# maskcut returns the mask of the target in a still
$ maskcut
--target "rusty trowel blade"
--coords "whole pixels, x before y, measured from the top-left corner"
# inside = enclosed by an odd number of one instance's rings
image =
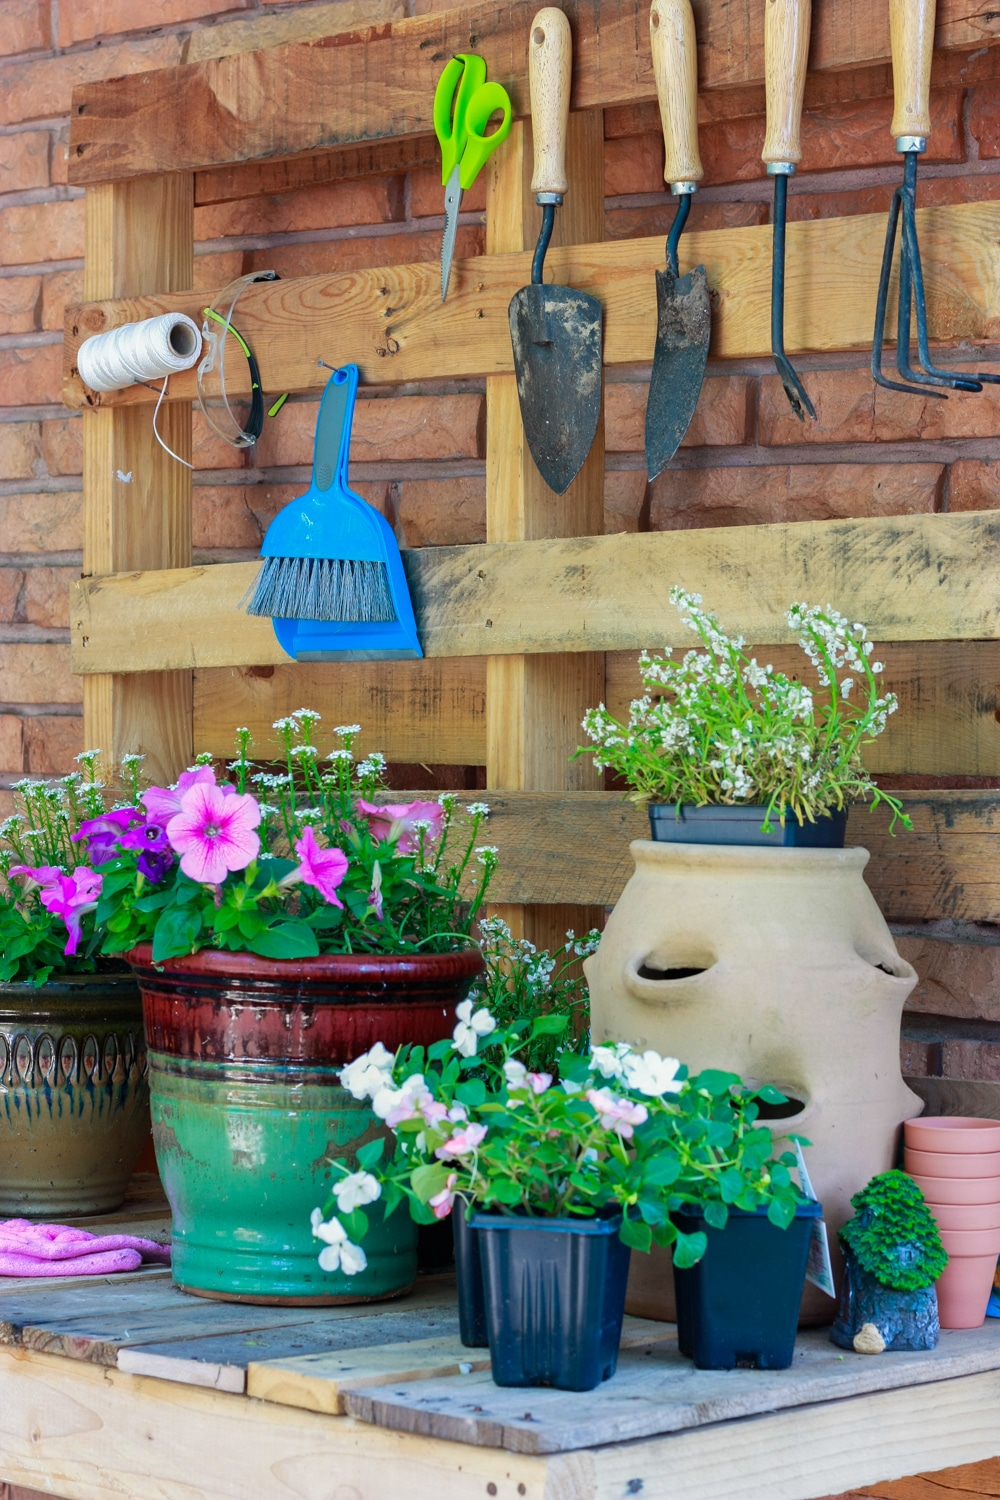
[[[655,478],[674,455],[689,426],[695,410],[703,381],[710,341],[711,308],[704,266],[699,266],[680,278],[669,267],[656,273],[657,311],[657,336],[646,412],[645,445],[649,479]]]
[[[509,320],[522,421],[532,456],[545,482],[559,495],[565,492],[581,468],[591,448],[600,418],[602,386],[602,307],[595,298],[569,287],[531,284],[517,292],[509,305]]]

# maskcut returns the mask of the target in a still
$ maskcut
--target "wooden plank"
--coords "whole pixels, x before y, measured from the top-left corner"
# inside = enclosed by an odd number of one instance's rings
[[[486,765],[485,664],[484,658],[439,658],[415,662],[206,669],[195,674],[194,748],[228,758],[233,748],[233,727],[239,723],[251,728],[257,759],[275,758],[281,750],[272,723],[305,704],[322,712],[326,724],[361,722],[358,753],[379,749],[390,762],[465,765]],[[886,663],[884,686],[898,695],[901,704],[884,734],[865,751],[865,763],[874,773],[920,773],[930,775],[1000,775],[1000,728],[996,717],[1000,679],[1000,642],[876,643],[876,657]],[[627,716],[630,701],[641,693],[636,650],[607,654],[604,702],[619,719]],[[760,658],[793,676],[800,675],[804,659],[797,647],[764,645],[753,648]]]
[[[121,1286],[136,1281],[146,1285],[151,1282],[170,1282],[171,1273],[168,1267],[150,1265],[138,1267],[135,1271],[116,1273],[99,1277],[87,1276],[59,1278],[59,1294],[71,1290],[93,1288],[98,1281],[102,1286]],[[0,1279],[0,1343],[20,1343],[18,1324],[10,1322],[6,1317],[6,1304],[2,1299],[39,1291],[39,1277],[11,1277],[5,1276]],[[145,1234],[145,1229],[137,1229],[136,1233]]]
[[[967,1116],[1000,1120],[1000,1082],[987,1080],[975,1080],[929,1077],[906,1077],[905,1083],[924,1100],[925,1114]]]
[[[447,303],[441,305],[438,262],[385,267],[266,283],[248,289],[240,303],[240,329],[256,352],[266,390],[316,390],[323,385],[317,359],[336,349],[338,359],[357,361],[366,384],[510,373],[513,367],[507,310],[512,295],[529,280],[530,255],[511,252],[455,262]],[[786,340],[789,350],[836,351],[870,346],[886,221],[882,214],[789,223],[785,316]],[[1000,233],[1000,203],[983,202],[917,210],[932,340],[990,339],[1000,295],[1000,263],[994,249]],[[556,248],[547,257],[546,270],[554,282],[576,286],[599,298],[605,310],[604,359],[608,365],[652,360],[656,325],[654,272],[664,266],[662,236]],[[685,266],[704,262],[713,297],[712,354],[720,358],[752,358],[769,353],[771,228],[765,225],[690,233],[681,243]],[[67,310],[64,398],[71,407],[95,402],[75,373],[76,350],[83,337],[173,308],[200,318],[208,293],[126,297]],[[99,398],[102,405],[147,404],[157,396],[141,384]],[[171,377],[171,396],[190,398],[196,389],[194,370]],[[232,376],[238,390],[247,383],[246,367],[234,366]],[[493,160],[509,152],[513,135]]]
[[[518,117],[528,113],[525,42],[535,0],[509,0],[502,6],[469,8],[374,25],[322,41],[300,43],[85,85],[74,90],[70,145],[70,182],[81,186],[159,171],[183,170],[281,156],[386,137],[430,134],[433,93],[443,57],[475,48],[487,59],[490,75],[507,85]],[[567,0],[574,31],[574,109],[585,110],[655,98],[644,8],[640,0]],[[753,0],[738,0],[721,7],[708,0],[696,0],[700,85],[703,91],[761,82],[763,17]],[[848,68],[887,59],[889,52],[887,19],[881,8],[860,6],[852,0],[827,0],[814,21],[811,60],[813,71]],[[943,50],[967,50],[1000,37],[1000,21],[990,0],[941,0],[937,8],[936,45]]]
[[[960,1466],[900,1480],[880,1483],[860,1491],[858,1496],[867,1496],[874,1500],[969,1500],[970,1496],[986,1497],[990,1500],[1000,1498],[1000,1460],[988,1460],[980,1464]]]
[[[873,638],[888,641],[1000,639],[1000,514],[985,512],[816,522],[419,549],[403,553],[421,641],[426,657],[636,650],[650,640],[685,647],[690,640],[668,598],[673,583],[704,594],[733,633],[787,642],[791,632],[778,622],[793,599],[829,600],[851,618],[865,621]],[[84,580],[71,590],[72,664],[77,673],[171,670],[180,667],[245,666],[287,662],[268,621],[245,616],[239,606],[260,565],[249,562]]]
[[[961,1333],[943,1331],[937,1349],[882,1360],[852,1355],[846,1359],[831,1343],[826,1329],[800,1333],[792,1366],[785,1371],[696,1371],[671,1340],[622,1354],[614,1379],[588,1393],[500,1388],[485,1376],[433,1378],[378,1387],[341,1387],[346,1412],[363,1420],[417,1434],[536,1455],[629,1442],[823,1402],[837,1402],[861,1395],[997,1371],[1000,1366],[1000,1326],[989,1320],[983,1328]]]
[[[143,1378],[25,1351],[0,1351],[0,1387],[3,1391],[1,1480],[76,1500],[150,1500],[157,1496],[182,1496],[187,1500],[281,1500],[363,1495],[365,1500],[398,1500],[402,1489],[408,1500],[468,1500],[496,1485],[498,1500],[545,1500],[545,1462],[515,1455],[503,1456],[441,1442],[412,1440],[343,1419],[336,1422],[318,1414],[248,1401],[244,1397]]]
[[[12,1290],[0,1300],[0,1344],[17,1345],[21,1343],[24,1328],[42,1323],[46,1317],[61,1318],[68,1322],[81,1318],[125,1318],[143,1313],[181,1308],[191,1300],[173,1286],[169,1270],[158,1268],[156,1277],[141,1272],[127,1273],[123,1276],[76,1278],[58,1286],[35,1279],[19,1291]]]
[[[184,567],[191,562],[191,471],[168,455],[155,439],[150,421],[136,409],[89,411],[84,416],[84,574],[89,576],[129,568]],[[163,178],[139,178],[124,184],[93,188],[87,192],[84,290],[87,297],[117,297],[168,288],[179,291],[193,282],[193,181],[189,173]],[[102,749],[112,765],[130,748],[146,755],[146,772],[155,780],[176,775],[191,759],[191,673],[181,672],[162,677],[139,675],[91,677],[84,685],[84,737],[87,744]],[[183,457],[190,458],[191,403],[172,402],[161,410],[163,440]]]
[[[270,195],[372,176],[389,175],[440,166],[440,150],[436,138],[418,136],[386,139],[359,146],[338,147],[288,159],[244,163],[220,167],[197,173],[195,177],[195,205],[200,206],[250,197]]]
[[[455,1336],[431,1338],[397,1345],[361,1346],[347,1354],[328,1353],[250,1363],[246,1393],[273,1402],[341,1416],[346,1410],[343,1392],[453,1376],[467,1376],[490,1368],[489,1350],[466,1348]],[[676,1342],[675,1326],[627,1316],[623,1322],[621,1349],[646,1349],[665,1341]]]

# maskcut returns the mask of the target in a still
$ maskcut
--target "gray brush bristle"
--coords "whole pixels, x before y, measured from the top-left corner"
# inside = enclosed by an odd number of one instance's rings
[[[397,612],[393,603],[385,564],[379,561],[269,557],[265,559],[259,575],[243,601],[249,614],[277,619],[292,619],[334,622],[390,622],[397,619]]]

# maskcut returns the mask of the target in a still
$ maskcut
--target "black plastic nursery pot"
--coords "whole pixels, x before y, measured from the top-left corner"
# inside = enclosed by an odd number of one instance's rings
[[[459,1321],[461,1343],[466,1347],[483,1348],[489,1344],[479,1238],[466,1217],[466,1205],[460,1200],[455,1203],[450,1217],[454,1233],[454,1252],[456,1272]]]
[[[551,1386],[576,1391],[591,1390],[614,1374],[618,1355],[631,1250],[619,1238],[620,1219],[532,1219],[475,1213],[471,1226],[479,1243],[493,1381],[503,1387]]]
[[[812,1222],[822,1214],[821,1204],[813,1201],[800,1204],[787,1230],[771,1224],[764,1209],[746,1211],[730,1208],[728,1222],[722,1231],[708,1226],[700,1213],[681,1212],[672,1216],[683,1233],[706,1232],[708,1244],[704,1257],[691,1268],[674,1268],[679,1350],[701,1369],[730,1369],[740,1367],[783,1369],[792,1364],[800,1301],[806,1273]]]
[[[762,805],[678,805],[672,804],[648,804],[652,841],[808,848],[840,848],[844,846],[848,809],[836,810],[811,822],[800,823],[790,811],[782,827],[776,813],[772,815],[773,832],[762,832],[767,809]]]

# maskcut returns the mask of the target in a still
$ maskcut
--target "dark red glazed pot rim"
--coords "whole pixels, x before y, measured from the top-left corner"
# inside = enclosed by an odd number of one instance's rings
[[[371,981],[409,978],[426,980],[473,977],[484,968],[482,954],[477,946],[448,953],[327,955],[293,960],[273,960],[249,953],[203,949],[194,954],[167,959],[154,967],[151,944],[141,944],[124,955],[128,962],[137,970],[160,968],[179,975],[216,975],[229,978],[251,975],[264,979],[345,980]]]

